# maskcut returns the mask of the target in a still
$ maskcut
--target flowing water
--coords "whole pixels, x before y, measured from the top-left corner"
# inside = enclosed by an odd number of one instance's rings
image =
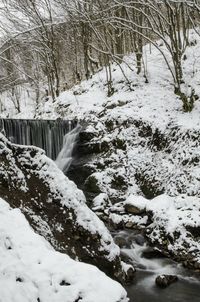
[[[22,145],[33,145],[41,148],[45,150],[48,157],[54,160],[56,159],[59,153],[63,146],[63,139],[68,132],[72,131],[76,127],[77,123],[76,121],[59,120],[29,120],[7,119],[0,119],[0,130],[11,142]]]
[[[73,158],[73,152],[75,145],[76,145],[80,130],[81,130],[81,126],[78,124],[75,128],[65,135],[63,141],[63,146],[57,157],[55,163],[56,161],[57,166],[66,174],[72,162]]]
[[[121,236],[126,242],[121,250],[122,255],[128,259],[134,266],[137,270],[133,284],[126,286],[126,289],[131,302],[200,302],[200,274],[186,269],[179,264],[170,259],[161,256],[157,259],[158,255],[150,259],[144,256],[149,254],[146,253],[150,248],[146,242],[142,242],[143,245],[137,243],[138,234],[136,232],[122,231],[114,234],[114,238]],[[168,287],[163,289],[156,286],[155,282],[156,276],[164,274],[177,275],[179,280]]]

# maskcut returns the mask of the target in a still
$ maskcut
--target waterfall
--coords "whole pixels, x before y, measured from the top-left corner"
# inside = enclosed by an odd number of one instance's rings
[[[81,129],[81,126],[78,124],[76,127],[64,136],[63,145],[63,146],[55,161],[58,167],[66,174],[70,166],[73,159],[73,157],[72,156],[74,147],[77,141],[78,136]]]
[[[71,140],[67,138],[67,134],[72,132],[76,129],[77,123],[76,121],[59,120],[30,120],[8,119],[0,119],[0,129],[7,138],[12,142],[17,144],[26,145],[33,145],[41,148],[46,151],[47,156],[55,160],[63,146],[70,149],[69,156],[71,156],[72,149],[71,142],[73,145],[73,136],[71,133],[70,136]],[[67,151],[63,152],[63,156],[67,155]],[[65,141],[63,145],[63,137]]]

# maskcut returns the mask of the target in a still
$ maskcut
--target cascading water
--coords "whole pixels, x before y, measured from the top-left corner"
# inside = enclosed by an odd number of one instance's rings
[[[64,136],[63,147],[57,157],[55,163],[56,161],[57,166],[66,174],[70,166],[73,159],[72,155],[74,147],[77,141],[78,136],[81,129],[81,126],[78,124],[76,127]]]
[[[170,259],[158,254],[151,253],[151,249],[145,241],[144,236],[142,241],[138,239],[138,231],[125,231],[113,232],[113,236],[119,240],[119,237],[122,243],[121,255],[132,264],[136,267],[136,272],[134,282],[134,284],[128,285],[126,287],[127,292],[131,302],[187,302],[191,301],[196,302],[200,302],[199,279],[199,273],[187,270],[184,267]],[[155,280],[158,275],[162,275],[164,274],[174,275],[178,276],[179,281],[171,285],[167,288],[163,289],[158,288],[155,284]]]
[[[0,129],[8,139],[14,143],[24,145],[33,145],[41,148],[46,151],[47,156],[55,160],[63,146],[63,139],[65,135],[74,129],[77,125],[77,121],[57,120],[29,120],[7,119],[0,119]],[[67,149],[67,144],[65,148]],[[71,149],[71,146],[68,147]],[[68,143],[70,144],[70,140]]]

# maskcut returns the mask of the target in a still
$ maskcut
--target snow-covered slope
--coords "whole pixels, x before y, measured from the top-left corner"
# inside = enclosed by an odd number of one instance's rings
[[[34,233],[23,215],[19,209],[11,209],[6,202],[0,199],[0,301],[3,302],[62,302],[73,302],[77,301],[88,302],[109,302],[128,301],[125,291],[120,284],[112,280],[94,266],[75,261],[66,255],[57,252],[40,236]]]
[[[131,68],[131,69],[123,62],[121,66],[130,84],[128,85],[119,67],[115,64],[112,65],[114,95],[108,98],[107,95],[107,86],[105,69],[95,75],[88,81],[84,81],[79,85],[68,91],[62,93],[59,98],[56,104],[52,105],[50,101],[42,104],[41,105],[39,116],[48,118],[51,117],[77,118],[84,119],[91,113],[98,114],[104,110],[106,105],[113,109],[107,112],[108,117],[123,120],[128,120],[129,118],[140,119],[157,126],[160,129],[165,129],[166,125],[172,123],[185,128],[200,128],[199,116],[200,112],[200,101],[195,102],[194,110],[190,113],[184,113],[182,109],[182,103],[174,93],[173,79],[160,52],[154,46],[146,45],[144,49],[147,72],[148,83],[146,83],[146,78],[143,77],[143,72],[138,76],[136,72],[135,59],[134,55],[124,58]],[[185,54],[186,59],[182,61],[185,78],[185,83],[183,89],[189,96],[191,87],[195,89],[196,94],[200,96],[200,38],[192,29],[190,32],[190,41],[193,46],[188,47]],[[115,106],[121,102],[122,108]],[[166,52],[165,46],[161,46],[161,49]],[[22,115],[26,116],[26,110]]]
[[[81,118],[85,118],[92,112],[96,115],[105,109],[105,104],[109,103],[111,106],[119,101],[128,102],[120,111],[118,107],[110,113],[112,117],[128,119],[130,117],[141,118],[147,122],[155,124],[163,129],[169,123],[175,123],[184,127],[200,127],[199,117],[200,109],[200,102],[196,102],[193,112],[188,114],[182,112],[182,103],[174,93],[173,81],[172,77],[160,52],[153,45],[148,45],[144,47],[144,56],[147,73],[148,83],[146,83],[146,78],[143,77],[143,72],[139,75],[137,75],[135,56],[131,55],[124,58],[125,62],[129,64],[130,68],[124,62],[120,65],[130,83],[129,86],[120,69],[116,64],[112,64],[114,95],[109,98],[107,96],[106,74],[104,69],[96,74],[89,81],[84,81],[70,90],[62,92],[57,102],[53,104],[50,98],[48,102],[42,97],[41,103],[36,113],[36,118],[53,118],[62,117],[68,119],[76,117]],[[197,95],[200,95],[200,37],[196,34],[194,30],[190,30],[190,41],[193,46],[187,48],[183,62],[183,71],[186,76],[184,91],[189,94],[192,86],[195,90]],[[17,114],[14,108],[12,99],[7,91],[1,95],[2,108],[1,117],[28,118],[33,118],[35,115],[34,93],[30,87],[21,87],[21,113]],[[167,53],[165,46],[160,46],[163,52]],[[163,44],[159,41],[158,44]]]

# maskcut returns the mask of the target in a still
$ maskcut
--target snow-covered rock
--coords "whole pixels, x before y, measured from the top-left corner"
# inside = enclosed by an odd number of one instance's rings
[[[133,206],[138,207],[146,212],[150,219],[146,223],[147,230],[146,232],[148,237],[152,243],[157,245],[162,251],[166,251],[176,259],[184,262],[185,265],[190,267],[200,269],[200,239],[199,235],[200,225],[200,198],[192,196],[182,195],[171,197],[165,194],[163,194],[150,200],[132,195],[127,199],[127,203]]]
[[[24,216],[19,209],[11,209],[9,205],[4,200],[0,199],[0,301],[5,302],[72,302],[78,301],[87,302],[127,302],[128,300],[125,291],[120,284],[112,280],[94,266],[72,260],[69,256],[55,251],[50,244],[32,230]]]

